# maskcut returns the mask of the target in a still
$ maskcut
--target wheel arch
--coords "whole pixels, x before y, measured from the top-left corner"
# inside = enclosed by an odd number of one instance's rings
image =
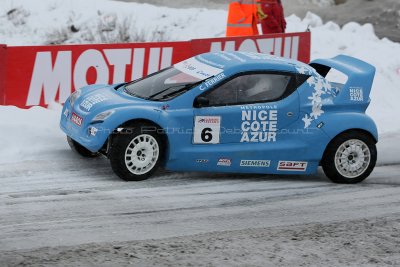
[[[349,112],[345,113],[340,113],[330,114],[325,117],[324,120],[326,122],[322,129],[330,138],[332,140],[342,133],[349,131],[362,131],[367,133],[372,136],[376,144],[378,141],[378,131],[375,123],[372,118],[367,115],[363,113],[353,112]]]
[[[335,136],[332,138],[330,142],[331,142],[336,138],[341,135],[345,133],[357,132],[362,133],[368,136],[372,139],[374,140],[375,144],[378,142],[377,138],[369,131],[362,128],[352,128],[343,131],[339,133]]]
[[[149,119],[143,118],[133,118],[135,119],[131,119],[119,124],[115,129],[118,133],[120,128],[123,132],[123,129],[127,129],[126,130],[135,125],[144,124],[145,124],[156,127],[153,129],[150,128],[147,130],[152,131],[156,131],[159,136],[164,147],[164,154],[163,156],[164,160],[166,159],[168,154],[169,148],[169,141],[168,137],[164,128],[154,121]],[[108,139],[113,138],[113,135],[110,135]],[[112,140],[108,140],[108,143],[111,144]]]
[[[320,165],[324,159],[327,152],[327,150],[332,143],[340,136],[344,134],[349,133],[356,132],[364,134],[371,138],[374,142],[376,144],[378,140],[375,137],[372,133],[364,129],[360,128],[351,128],[353,129],[348,129],[336,134],[336,136],[335,136],[329,141],[324,150],[323,155],[320,161]]]

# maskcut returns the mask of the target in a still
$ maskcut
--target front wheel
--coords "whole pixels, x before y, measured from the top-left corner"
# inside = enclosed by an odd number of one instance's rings
[[[341,134],[331,141],[324,154],[321,164],[325,173],[330,180],[337,183],[341,183],[352,184],[361,182],[369,176],[375,166],[377,158],[377,152],[375,142],[370,136],[362,132],[356,131],[352,131]]]
[[[143,131],[149,127],[145,127],[138,125],[137,127],[129,129],[129,133],[123,131],[114,137],[111,150],[109,156],[112,169],[121,179],[128,181],[139,181],[147,179],[156,171],[160,164],[162,156],[162,146],[160,136],[154,131]]]

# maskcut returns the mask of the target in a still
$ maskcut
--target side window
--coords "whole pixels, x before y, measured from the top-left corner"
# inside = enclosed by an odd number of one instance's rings
[[[273,101],[282,97],[289,83],[291,76],[280,74],[248,74],[239,76],[223,84],[206,95],[209,100],[210,106],[230,105]]]

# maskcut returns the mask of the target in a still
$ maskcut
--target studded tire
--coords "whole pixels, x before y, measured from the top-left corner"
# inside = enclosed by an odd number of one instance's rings
[[[329,144],[324,154],[321,164],[326,175],[330,180],[336,183],[354,184],[362,181],[370,175],[375,166],[377,158],[377,153],[375,141],[370,135],[361,131],[350,131],[343,133],[333,139]]]
[[[113,139],[109,155],[111,166],[114,172],[122,179],[126,181],[139,181],[147,179],[158,169],[162,161],[163,147],[160,135],[154,130],[149,131],[148,129],[155,129],[155,127],[147,127],[150,125],[144,124],[139,125],[135,125],[135,127],[124,130],[117,134]]]

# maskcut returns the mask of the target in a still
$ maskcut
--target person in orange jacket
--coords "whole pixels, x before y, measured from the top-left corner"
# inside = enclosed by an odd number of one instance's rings
[[[278,33],[284,33],[286,28],[286,21],[284,16],[284,12],[281,0],[261,0],[261,8],[264,14],[267,16],[266,19],[261,20],[261,26],[263,34]]]
[[[230,3],[228,11],[228,17],[226,33],[226,37],[235,36],[259,35],[257,24],[259,22],[259,18],[264,18],[261,9],[258,3],[261,0],[237,0]]]

